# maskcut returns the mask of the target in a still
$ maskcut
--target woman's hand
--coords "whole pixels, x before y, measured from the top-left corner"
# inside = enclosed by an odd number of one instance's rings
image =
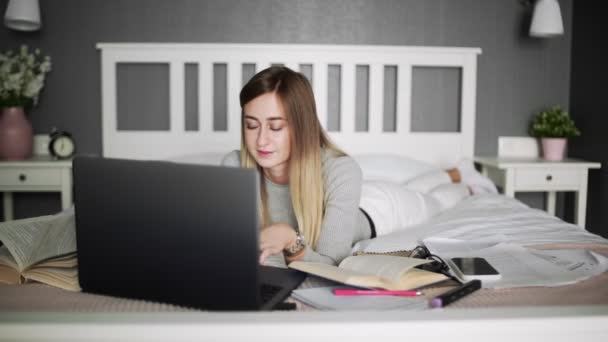
[[[295,243],[297,236],[296,232],[293,227],[285,223],[277,223],[266,227],[260,232],[260,250],[261,252],[259,261],[262,265],[269,255],[282,253],[285,248]]]

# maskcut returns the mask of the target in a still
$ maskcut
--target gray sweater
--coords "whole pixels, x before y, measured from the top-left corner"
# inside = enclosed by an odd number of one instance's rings
[[[336,264],[349,255],[353,244],[361,240],[370,238],[371,232],[369,224],[365,216],[359,209],[359,205],[361,193],[362,172],[355,160],[348,156],[336,157],[328,153],[322,153],[323,172],[326,206],[316,250],[307,245],[303,260],[331,264]],[[288,185],[275,184],[266,178],[265,185],[268,196],[268,204],[271,223],[285,222],[298,230],[297,221],[292,208],[290,190]],[[239,166],[239,151],[233,151],[224,157],[222,164],[228,166]],[[285,266],[285,261],[281,254],[270,257],[267,263],[276,266]]]

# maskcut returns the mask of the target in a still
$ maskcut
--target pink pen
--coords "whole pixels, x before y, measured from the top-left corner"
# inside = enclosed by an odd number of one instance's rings
[[[333,290],[333,294],[337,296],[355,296],[378,295],[406,296],[418,296],[423,294],[422,292],[413,290],[375,290],[357,289],[339,288]]]

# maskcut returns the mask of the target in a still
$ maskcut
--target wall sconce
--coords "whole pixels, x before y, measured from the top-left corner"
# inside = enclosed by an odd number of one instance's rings
[[[24,31],[34,31],[40,29],[41,25],[39,2],[38,0],[9,0],[9,2],[6,10],[4,22],[7,27],[15,30]]]
[[[560,7],[557,0],[537,0],[534,5],[532,20],[530,28],[530,36],[541,38],[548,38],[563,34],[564,30]]]

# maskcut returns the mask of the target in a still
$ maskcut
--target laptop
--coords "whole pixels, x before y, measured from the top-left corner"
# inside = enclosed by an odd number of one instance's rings
[[[284,308],[283,300],[304,280],[306,274],[295,270],[261,266],[258,262],[259,255],[258,182],[255,170],[251,169],[157,161],[148,161],[79,156],[73,160],[74,193],[79,280],[81,288],[86,292],[169,303],[183,306],[209,310],[268,310]]]

